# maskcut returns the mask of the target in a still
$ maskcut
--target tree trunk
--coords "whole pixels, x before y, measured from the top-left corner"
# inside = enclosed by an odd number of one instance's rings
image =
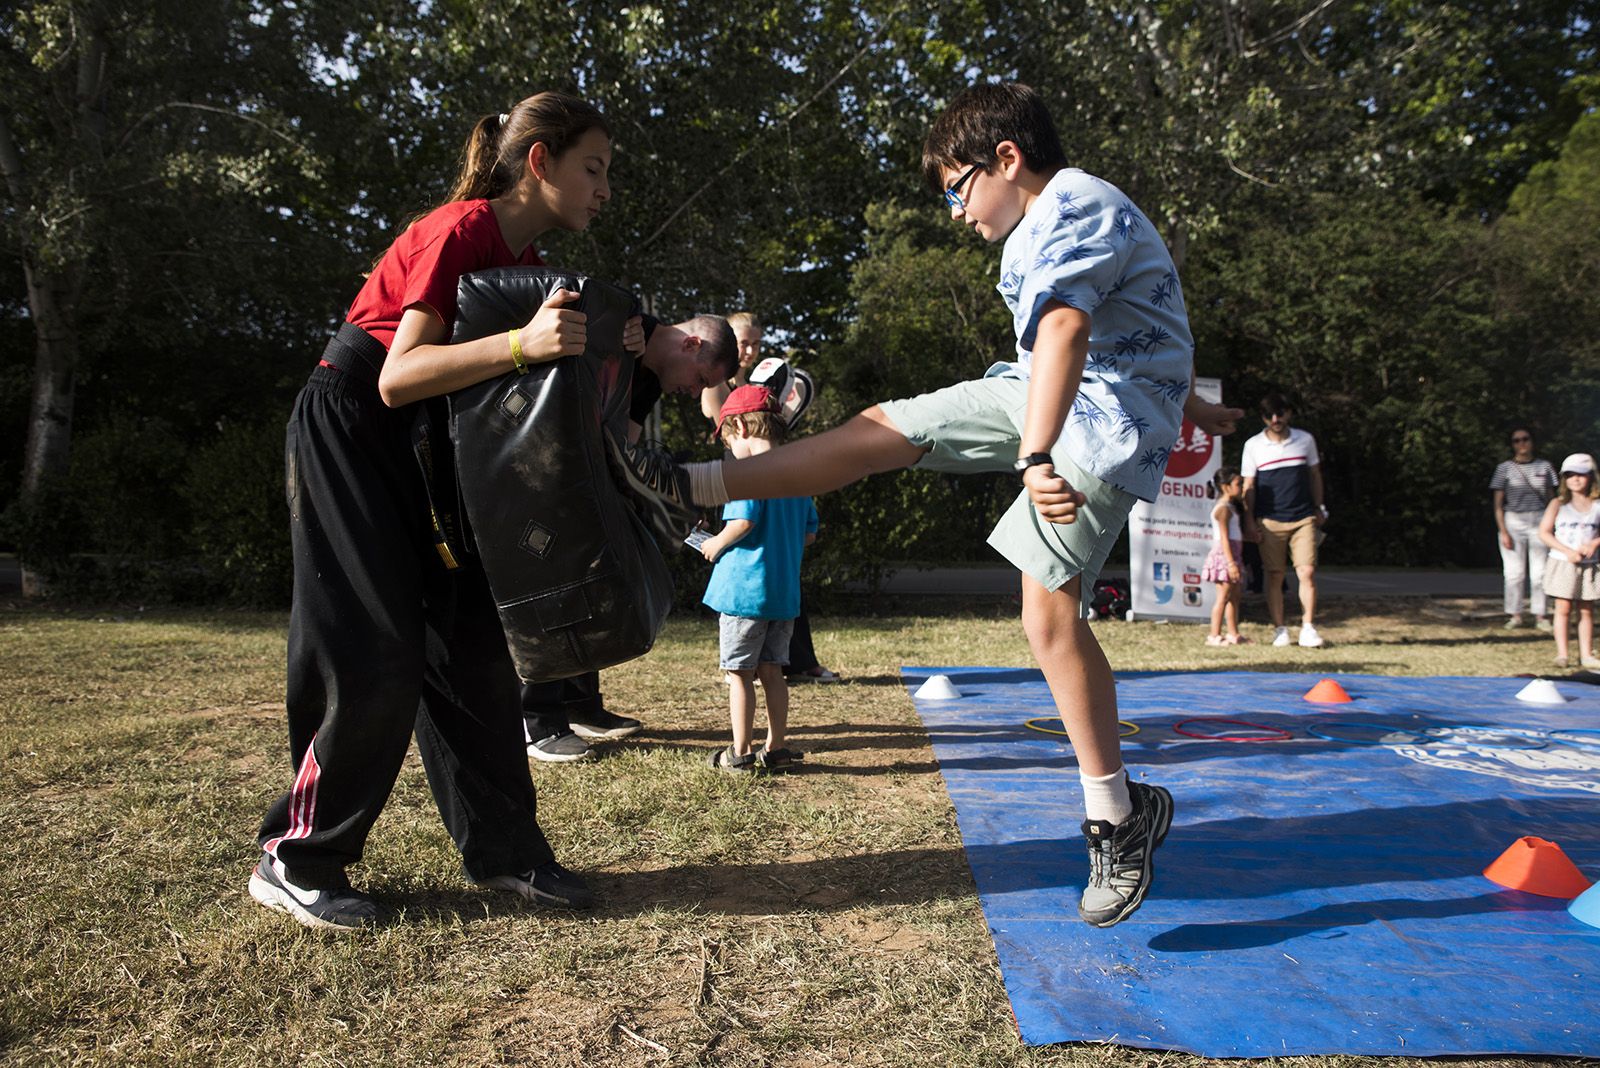
[[[36,357],[25,454],[19,496],[25,505],[45,487],[63,478],[67,470],[75,394],[75,374],[78,361],[79,338],[76,326],[75,285],[55,272],[40,272],[25,264],[30,309],[36,330]],[[22,564],[22,595],[39,596],[45,592],[43,580],[23,559]]]

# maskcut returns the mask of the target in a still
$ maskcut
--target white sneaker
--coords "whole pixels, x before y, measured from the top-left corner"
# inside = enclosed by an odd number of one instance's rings
[[[1276,628],[1275,635],[1271,645],[1277,647],[1285,647],[1291,644],[1291,640],[1288,628],[1286,626]]]
[[[1298,639],[1298,646],[1310,648],[1320,647],[1325,643],[1314,627],[1308,623],[1304,623],[1300,629]]]

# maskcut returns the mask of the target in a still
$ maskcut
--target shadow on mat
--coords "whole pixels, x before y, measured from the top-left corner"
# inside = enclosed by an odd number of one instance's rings
[[[1564,911],[1567,902],[1508,889],[1470,897],[1430,900],[1398,898],[1332,904],[1271,920],[1186,924],[1158,934],[1148,942],[1151,949],[1167,952],[1206,952],[1250,949],[1279,944],[1322,931],[1409,919],[1437,919],[1494,912]],[[1344,937],[1346,932],[1340,931],[1328,937]]]

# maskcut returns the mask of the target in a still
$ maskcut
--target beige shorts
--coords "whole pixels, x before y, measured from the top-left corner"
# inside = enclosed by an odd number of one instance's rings
[[[1052,592],[1080,577],[1079,616],[1088,617],[1093,586],[1129,516],[1135,496],[1102,481],[1081,468],[1059,443],[1051,450],[1057,472],[1087,498],[1072,524],[1056,524],[1043,520],[1034,509],[1028,493],[1023,489],[989,536],[987,543],[1020,570]],[[929,450],[915,466],[919,470],[961,473],[1009,471],[1017,455],[1027,407],[1028,381],[1000,376],[963,382],[917,397],[883,402],[880,407],[893,424],[911,443]]]
[[[1594,601],[1600,598],[1600,566],[1593,563],[1574,565],[1562,555],[1552,550],[1548,555],[1543,576],[1542,589],[1547,596],[1569,600]]]
[[[1317,563],[1317,524],[1314,515],[1294,522],[1285,522],[1263,518],[1257,521],[1261,536],[1259,548],[1264,568],[1268,573],[1277,573],[1286,571],[1286,558],[1292,557],[1293,566],[1297,569],[1304,567],[1315,567]]]

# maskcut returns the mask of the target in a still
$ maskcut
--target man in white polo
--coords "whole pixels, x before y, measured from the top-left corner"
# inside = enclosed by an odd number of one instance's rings
[[[1291,427],[1292,409],[1286,398],[1274,391],[1261,399],[1260,408],[1265,429],[1244,443],[1241,467],[1244,478],[1246,530],[1253,527],[1259,536],[1269,614],[1276,630],[1273,645],[1286,646],[1292,642],[1285,618],[1283,587],[1287,562],[1291,558],[1298,577],[1302,619],[1297,641],[1301,647],[1319,647],[1324,643],[1313,624],[1316,600],[1315,581],[1318,534],[1327,517],[1318,451],[1312,434]]]

